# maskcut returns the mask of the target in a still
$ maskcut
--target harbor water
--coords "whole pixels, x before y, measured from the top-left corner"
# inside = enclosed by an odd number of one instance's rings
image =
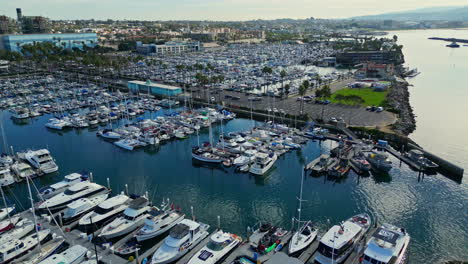
[[[50,115],[43,116],[19,123],[10,120],[10,114],[5,111],[3,116],[4,127],[8,142],[16,151],[48,147],[59,166],[59,173],[43,176],[34,180],[36,185],[41,186],[59,181],[66,174],[85,170],[93,172],[95,181],[104,185],[109,177],[114,194],[124,191],[126,183],[130,192],[142,194],[147,191],[156,205],[164,198],[169,198],[189,216],[192,205],[197,219],[215,226],[218,214],[221,218],[221,225],[225,230],[245,235],[247,226],[252,226],[259,221],[267,221],[286,228],[291,228],[291,219],[295,212],[302,168],[309,161],[328,151],[336,143],[328,141],[310,141],[299,151],[292,151],[279,158],[274,168],[268,175],[261,177],[235,172],[233,168],[215,167],[192,163],[190,147],[197,144],[197,137],[193,134],[189,139],[172,141],[155,148],[140,149],[132,152],[122,150],[96,136],[96,129],[69,130],[60,132],[52,131],[44,127]],[[367,177],[359,177],[352,171],[339,182],[329,181],[324,177],[306,176],[304,186],[303,218],[313,220],[323,233],[332,225],[360,212],[369,212],[379,223],[388,222],[406,228],[411,235],[410,257],[411,263],[437,263],[449,259],[467,259],[466,185],[461,185],[441,175],[420,177],[403,163],[400,168],[398,161],[391,156],[394,166],[389,175],[371,175]],[[23,182],[6,188],[8,200],[28,208],[26,184]],[[235,119],[222,126],[214,126],[215,137],[221,132],[246,130],[252,127],[252,121],[245,119]],[[208,131],[201,131],[200,142],[208,141]],[[157,113],[162,115],[166,109]]]

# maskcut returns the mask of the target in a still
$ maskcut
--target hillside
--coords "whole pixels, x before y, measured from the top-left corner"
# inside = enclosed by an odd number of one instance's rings
[[[458,21],[468,21],[468,6],[461,6],[457,7],[439,7],[425,8],[419,9],[400,12],[386,13],[382,14],[354,17],[351,19],[362,20],[390,20],[409,21],[437,20]]]

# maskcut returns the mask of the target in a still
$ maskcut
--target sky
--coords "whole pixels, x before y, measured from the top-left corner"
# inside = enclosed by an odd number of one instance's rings
[[[343,18],[408,10],[426,7],[449,6],[460,6],[468,4],[466,0],[341,0],[0,0],[0,15],[5,15],[16,18],[16,8],[21,7],[24,15],[39,15],[54,19],[127,19],[150,20],[216,20],[223,21],[261,19],[292,18]]]

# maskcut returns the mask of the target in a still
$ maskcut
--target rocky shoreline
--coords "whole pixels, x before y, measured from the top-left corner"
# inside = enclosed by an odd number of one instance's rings
[[[416,122],[414,113],[412,108],[410,104],[409,97],[410,96],[408,88],[409,84],[405,80],[401,78],[397,78],[389,92],[387,96],[387,104],[393,111],[398,114],[398,118],[395,124],[392,125],[393,129],[396,133],[400,133],[406,136],[413,132],[416,128]]]

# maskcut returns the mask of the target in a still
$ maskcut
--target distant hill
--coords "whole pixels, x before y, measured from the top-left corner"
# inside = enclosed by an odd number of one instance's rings
[[[468,21],[468,6],[459,6],[455,7],[439,7],[425,8],[413,10],[399,12],[387,13],[375,15],[352,17],[352,19],[361,20],[394,20],[405,21],[409,20],[413,21],[432,20],[462,21]]]

